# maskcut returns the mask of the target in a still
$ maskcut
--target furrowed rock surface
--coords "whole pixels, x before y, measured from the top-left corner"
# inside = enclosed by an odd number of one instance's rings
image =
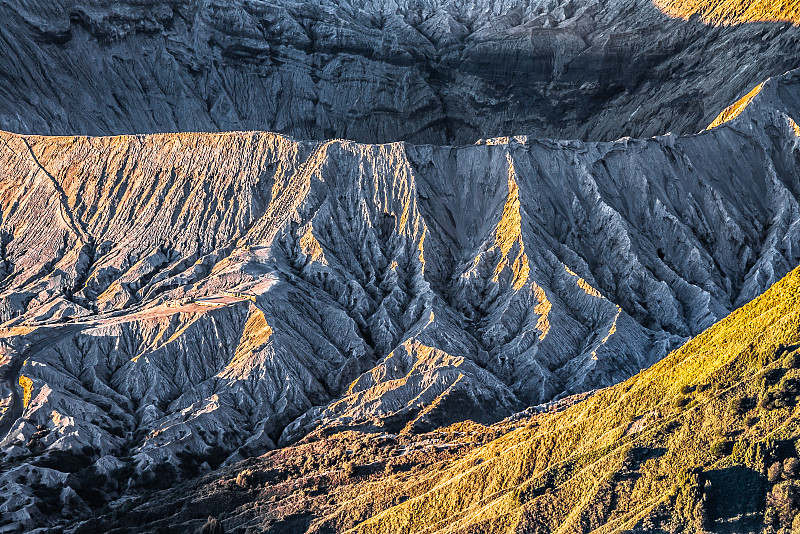
[[[97,138],[0,135],[0,235],[2,340],[0,445],[4,453],[0,511],[17,525],[39,525],[49,509],[32,489],[56,485],[89,469],[116,480],[110,499],[167,474],[176,465],[185,475],[291,442],[314,430],[357,428],[420,431],[467,418],[492,422],[524,407],[613,384],[639,371],[765,290],[800,261],[800,127],[800,71],[767,81],[747,102],[727,111],[719,126],[695,135],[595,143],[502,137],[460,147],[404,144],[365,145],[349,141],[301,142],[273,133],[169,134]],[[80,514],[82,499],[68,492],[53,498]]]
[[[471,143],[480,138],[517,134],[545,137],[611,141],[625,135],[642,137],[666,133],[691,134],[706,126],[723,108],[766,78],[798,67],[800,40],[797,11],[792,2],[749,2],[760,9],[743,10],[741,2],[650,0],[452,0],[346,1],[162,0],[33,0],[0,3],[0,129],[29,134],[101,135],[185,131],[268,130],[304,139],[349,138],[360,142]]]

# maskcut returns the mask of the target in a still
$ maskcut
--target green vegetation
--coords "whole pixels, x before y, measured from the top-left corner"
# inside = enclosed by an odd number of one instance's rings
[[[459,461],[432,466],[414,480],[395,487],[388,483],[372,491],[405,493],[415,496],[360,523],[355,512],[342,511],[319,525],[336,529],[353,528],[354,532],[585,532],[609,533],[630,531],[699,532],[722,530],[730,532],[790,532],[799,516],[800,490],[798,452],[797,400],[800,393],[800,373],[797,369],[800,316],[800,273],[797,269],[760,297],[686,344],[650,369],[563,412],[536,416],[526,425],[464,455]]]
[[[347,462],[343,465],[342,469],[344,476],[348,478],[355,476],[356,471],[356,467],[353,462]]]
[[[245,489],[248,489],[255,486],[257,483],[257,476],[255,472],[251,469],[244,469],[237,475],[235,481],[238,486]]]

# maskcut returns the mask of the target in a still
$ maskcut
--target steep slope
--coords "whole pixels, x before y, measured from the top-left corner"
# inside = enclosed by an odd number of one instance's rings
[[[699,336],[649,370],[556,416],[533,419],[532,426],[512,433],[453,464],[444,480],[420,482],[429,489],[417,498],[373,518],[354,530],[360,532],[450,532],[469,531],[469,525],[479,525],[484,532],[623,531],[639,526],[639,530],[668,530],[672,527],[758,532],[761,526],[768,462],[798,456],[796,414],[797,352],[786,355],[800,346],[800,271],[796,270],[758,299]],[[759,414],[744,425],[744,414]],[[485,461],[469,470],[477,458]],[[753,411],[759,397],[761,410]]]
[[[177,467],[186,475],[292,442],[309,433],[353,429],[421,432],[467,418],[489,423],[522,408],[623,381],[765,290],[800,261],[798,214],[800,136],[794,117],[800,117],[800,72],[770,80],[735,119],[698,135],[598,143],[495,139],[468,146],[362,145],[341,140],[309,144],[266,133],[157,135],[102,138],[3,135],[0,151],[3,279],[0,306],[3,314],[2,407],[3,486],[15,488],[0,509],[18,525],[36,525],[49,510],[17,476],[50,487],[88,470],[121,481],[101,497],[61,495],[63,503],[102,500],[150,483]]]
[[[602,140],[700,131],[726,106],[765,78],[800,66],[800,28],[783,21],[797,22],[795,2],[726,2],[713,0],[659,1],[664,13],[650,0],[454,0],[348,1],[174,0],[164,1],[37,0],[0,3],[0,49],[0,129],[31,134],[97,135],[189,131],[270,130],[305,139],[349,138],[360,142],[471,143],[480,138],[518,133],[538,137]],[[765,21],[742,25],[709,26],[697,18],[680,20],[693,12],[717,24],[743,20]]]
[[[102,516],[85,525],[120,532],[199,527],[209,513],[223,520],[226,531],[394,533],[509,532],[788,532],[800,510],[797,488],[800,483],[800,429],[797,425],[800,393],[800,269],[795,269],[761,296],[681,347],[653,367],[616,386],[598,392],[585,401],[553,413],[521,415],[489,428],[462,424],[420,436],[398,434],[374,436],[349,433],[317,438],[225,469],[173,491],[144,496],[119,508],[112,523]]]
[[[795,24],[800,23],[800,4],[792,0],[775,1],[761,0],[754,1],[736,0],[655,0],[656,5],[670,15],[683,18],[688,18],[698,13],[704,21],[716,24],[735,24],[770,21],[775,22],[789,22]]]

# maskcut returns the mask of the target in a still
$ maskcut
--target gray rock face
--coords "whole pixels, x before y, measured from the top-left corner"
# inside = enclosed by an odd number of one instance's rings
[[[795,68],[800,52],[800,28],[786,24],[764,23],[715,27],[668,18],[648,0],[401,0],[395,2],[262,0],[189,1],[33,0],[0,4],[0,129],[29,134],[98,135],[185,131],[268,130],[304,139],[348,138],[361,142],[468,143],[491,136],[523,134],[538,137],[613,140],[625,135],[641,137],[666,133],[687,134],[705,127],[728,104],[768,77]]]
[[[120,495],[172,464],[187,473],[263,451],[322,427],[423,429],[459,419],[494,420],[527,406],[618,382],[662,357],[667,351],[765,290],[800,261],[800,127],[800,71],[767,82],[738,118],[701,134],[599,143],[502,138],[459,147],[404,144],[367,145],[348,141],[302,142],[272,133],[174,134],[97,138],[0,135],[0,311],[2,315],[0,444],[4,455],[2,512],[28,528],[43,521],[31,491],[32,483],[62,484],[65,474],[91,466],[95,473],[112,476],[107,495]],[[62,498],[80,511],[79,495]]]

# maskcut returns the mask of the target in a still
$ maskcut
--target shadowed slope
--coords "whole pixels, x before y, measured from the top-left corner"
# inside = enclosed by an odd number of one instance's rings
[[[515,134],[608,141],[624,136],[644,137],[672,131],[683,135],[699,131],[745,90],[771,76],[800,66],[800,28],[774,22],[714,27],[694,19],[687,21],[668,17],[649,0],[341,0],[302,1],[222,0],[210,3],[192,0],[33,0],[1,3],[0,56],[0,129],[22,133],[99,135],[187,131],[270,130],[305,139],[349,138],[360,142],[469,143],[484,137]],[[679,15],[700,11],[712,20],[785,20],[782,10],[796,14],[796,1],[722,2],[664,2]]]

